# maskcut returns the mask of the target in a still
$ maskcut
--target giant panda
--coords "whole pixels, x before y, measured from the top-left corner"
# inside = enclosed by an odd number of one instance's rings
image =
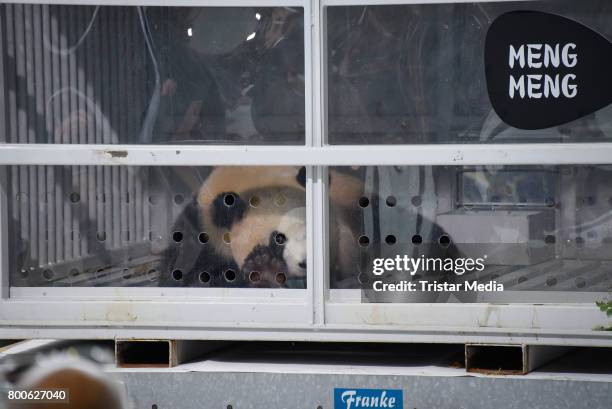
[[[48,355],[37,354],[34,364],[19,375],[15,387],[22,390],[31,390],[68,389],[67,401],[59,401],[43,403],[34,401],[26,402],[13,401],[9,403],[8,409],[37,409],[41,408],[54,409],[124,409],[129,407],[125,390],[120,389],[120,384],[114,379],[110,377],[98,366],[94,362],[68,352],[56,352]]]
[[[184,209],[175,221],[172,234],[173,238],[164,253],[160,267],[160,286],[265,287],[305,288],[307,263],[306,250],[306,169],[302,167],[259,167],[229,166],[214,168],[199,188],[193,199]],[[330,177],[330,213],[329,232],[331,246],[340,246],[341,251],[329,252],[337,255],[338,260],[330,260],[332,268],[349,268],[356,257],[356,248],[354,238],[355,227],[350,225],[350,220],[343,218],[342,207],[356,204],[362,190],[362,183],[356,178],[346,174],[332,173]]]

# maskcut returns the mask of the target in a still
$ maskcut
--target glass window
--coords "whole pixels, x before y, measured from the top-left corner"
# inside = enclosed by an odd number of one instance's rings
[[[0,97],[5,111],[5,123],[1,124],[4,141],[9,143],[124,144],[304,144],[305,125],[303,9],[286,7],[148,7],[45,5],[5,5],[0,5],[1,36],[0,47],[3,87]]]
[[[587,1],[470,3],[328,7],[327,12],[327,58],[328,140],[330,144],[416,144],[439,143],[574,142],[608,142],[612,140],[612,108],[608,107],[583,118],[558,127],[535,131],[524,131],[509,127],[494,113],[489,100],[485,78],[484,45],[488,28],[497,17],[509,11],[530,9],[546,11],[573,19],[612,39],[612,29],[609,23],[612,13],[612,4],[604,0]]]
[[[6,166],[7,184],[10,285],[17,287],[67,287],[74,286],[101,287],[239,287],[306,288],[306,248],[304,168],[290,167],[201,167],[49,166]]]
[[[439,166],[330,168],[330,286],[335,289],[350,288],[371,290],[375,280],[390,283],[413,282],[420,287],[421,283],[456,284],[495,282],[504,286],[504,292],[610,292],[612,286],[612,165],[593,166],[489,166],[467,167]],[[480,291],[420,291],[397,294],[373,295],[375,301],[387,302],[391,299],[404,302],[421,301],[482,301],[484,296],[494,300],[495,292],[488,289]],[[531,302],[542,302],[536,295]]]

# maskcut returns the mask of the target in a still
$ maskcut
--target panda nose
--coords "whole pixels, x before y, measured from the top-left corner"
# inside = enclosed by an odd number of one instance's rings
[[[307,265],[306,260],[302,260],[299,264],[298,262],[298,267],[302,269],[306,269]]]

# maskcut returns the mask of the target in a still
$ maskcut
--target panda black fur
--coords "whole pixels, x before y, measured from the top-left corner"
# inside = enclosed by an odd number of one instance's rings
[[[179,243],[171,242],[164,254],[161,266],[160,286],[183,286],[292,287],[304,288],[306,276],[306,220],[305,197],[306,172],[304,167],[218,167],[213,170],[200,187],[198,193],[175,221],[173,232],[182,232]],[[341,259],[331,265],[350,266],[355,255],[350,252],[355,251],[353,231],[333,209],[346,203],[354,204],[359,196],[361,189],[360,181],[345,175],[339,175],[331,178],[330,195],[332,204],[330,231],[331,242],[346,249]]]

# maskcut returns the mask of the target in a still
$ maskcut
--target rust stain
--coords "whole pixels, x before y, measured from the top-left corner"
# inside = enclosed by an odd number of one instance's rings
[[[112,156],[110,157],[117,158],[124,158],[128,156],[128,152],[124,150],[110,150],[105,152]]]

